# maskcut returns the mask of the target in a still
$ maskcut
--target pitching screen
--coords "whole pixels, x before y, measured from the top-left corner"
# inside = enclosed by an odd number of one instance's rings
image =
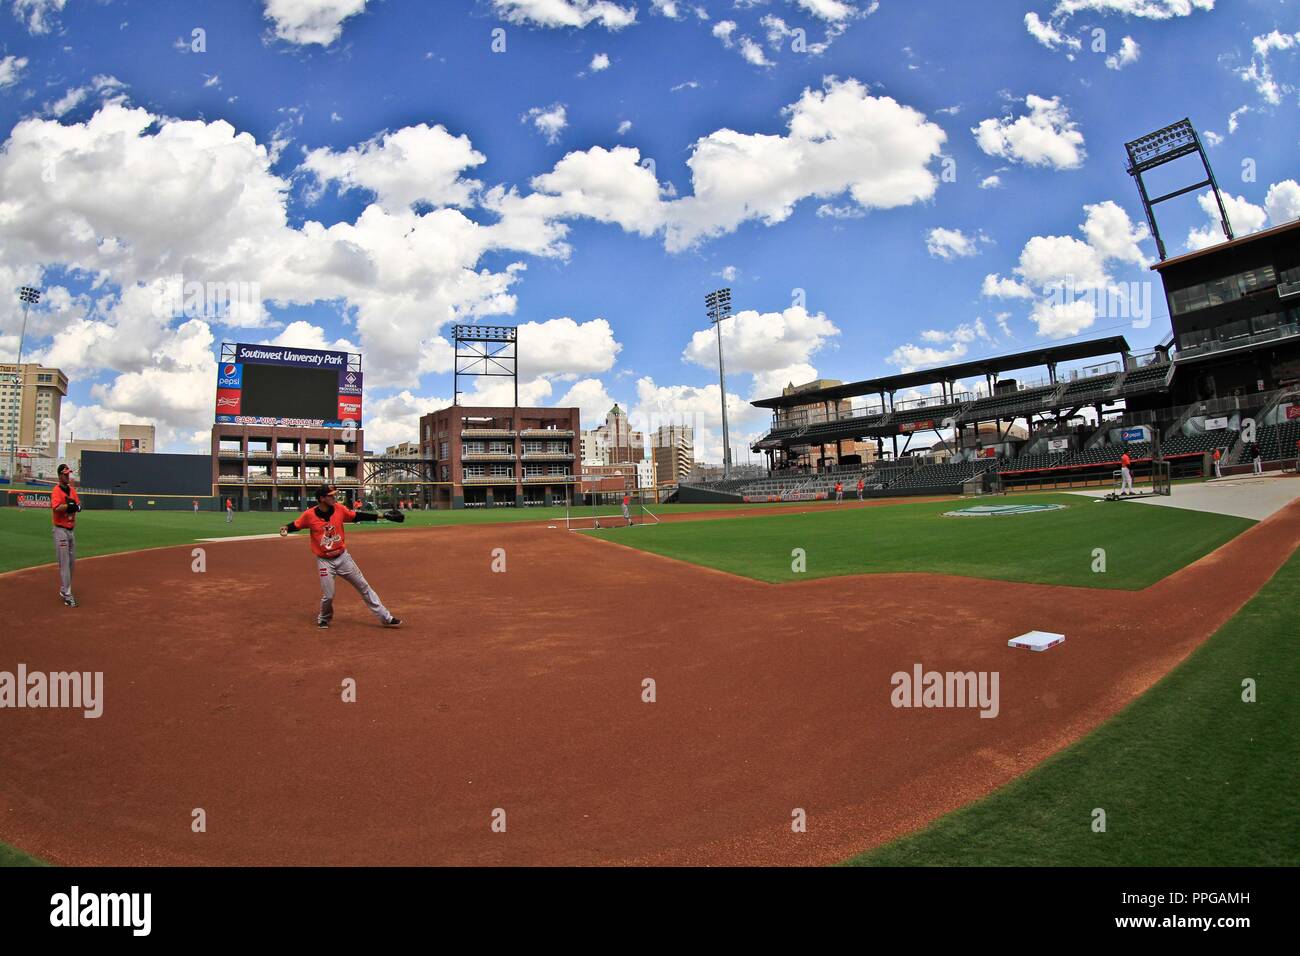
[[[332,420],[338,418],[339,372],[333,369],[310,369],[287,366],[244,363],[240,414],[253,417]]]

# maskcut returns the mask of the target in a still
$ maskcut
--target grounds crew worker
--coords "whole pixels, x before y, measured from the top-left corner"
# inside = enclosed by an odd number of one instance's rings
[[[77,607],[78,603],[72,593],[73,572],[75,563],[75,538],[74,531],[77,513],[81,510],[78,493],[70,481],[70,467],[66,464],[61,464],[58,469],[58,482],[51,494],[53,536],[60,577],[60,595],[66,607]]]
[[[311,548],[316,557],[322,595],[317,621],[318,628],[327,629],[332,621],[336,577],[341,577],[355,588],[373,614],[387,627],[398,627],[402,622],[384,606],[345,547],[343,524],[348,522],[379,521],[380,514],[353,511],[336,501],[336,490],[333,485],[325,484],[316,491],[317,506],[305,511],[295,520],[280,528],[279,533],[282,537],[299,530],[309,530]],[[383,513],[386,520],[403,522],[406,516],[394,509]]]

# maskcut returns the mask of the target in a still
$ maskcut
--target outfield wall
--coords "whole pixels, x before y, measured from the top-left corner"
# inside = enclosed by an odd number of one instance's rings
[[[174,495],[196,497],[212,497],[212,455],[154,454],[84,451],[81,458],[80,486],[114,492],[119,495]]]

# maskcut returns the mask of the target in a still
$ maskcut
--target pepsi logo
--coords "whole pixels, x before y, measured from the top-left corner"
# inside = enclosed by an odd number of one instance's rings
[[[224,366],[223,373],[228,376],[235,374],[236,370],[236,366],[232,364],[228,364]]]

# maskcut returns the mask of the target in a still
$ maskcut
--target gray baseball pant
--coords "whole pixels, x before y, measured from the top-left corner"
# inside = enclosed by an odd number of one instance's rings
[[[335,593],[335,577],[341,577],[356,589],[369,609],[382,622],[386,623],[393,617],[368,583],[358,566],[348,553],[345,551],[339,555],[331,558],[317,558],[322,596],[318,620],[329,622],[333,616],[333,604]]]
[[[226,523],[233,523],[233,510],[228,508],[226,511]]]
[[[53,526],[53,536],[60,577],[60,595],[65,598],[72,597],[72,585],[75,560],[75,536],[73,530],[57,526]]]

